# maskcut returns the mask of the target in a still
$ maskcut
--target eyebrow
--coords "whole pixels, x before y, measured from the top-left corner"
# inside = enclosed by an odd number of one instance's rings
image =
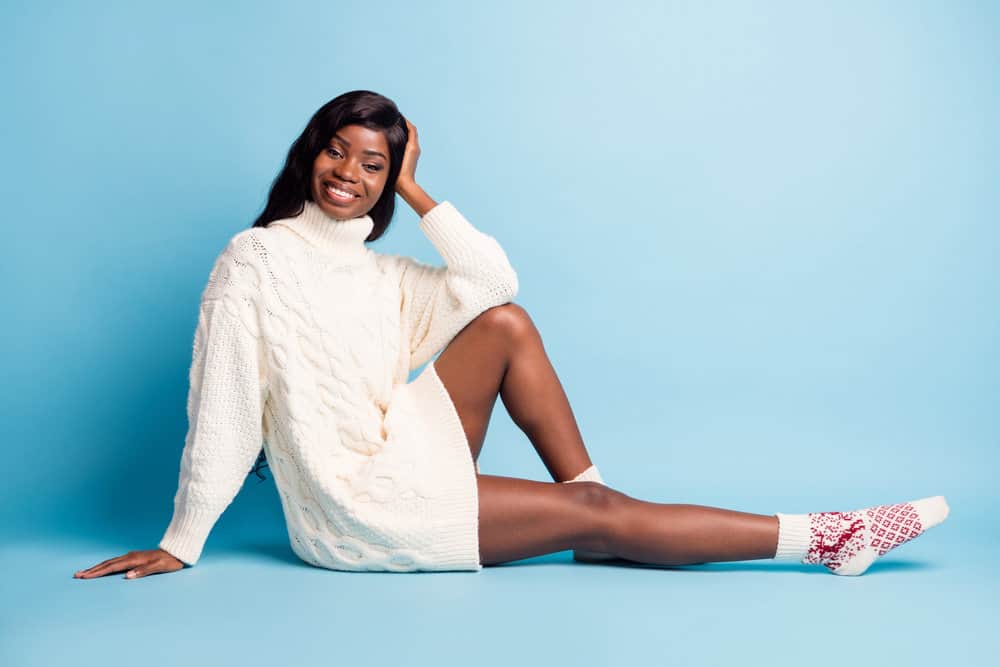
[[[369,149],[367,149],[362,151],[363,153],[371,155],[379,156],[388,161],[388,158],[383,154],[381,152]],[[333,139],[337,139],[348,147],[350,147],[351,143],[338,134],[334,134]]]

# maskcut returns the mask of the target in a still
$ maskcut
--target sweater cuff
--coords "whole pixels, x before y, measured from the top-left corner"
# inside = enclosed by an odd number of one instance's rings
[[[494,239],[475,228],[457,209],[450,201],[442,201],[424,215],[420,221],[420,228],[438,250],[448,266],[474,266],[490,260],[497,254],[498,245]]]
[[[186,507],[175,504],[174,514],[171,521],[157,547],[169,553],[187,565],[194,565],[199,559],[208,535],[221,513],[193,507]]]

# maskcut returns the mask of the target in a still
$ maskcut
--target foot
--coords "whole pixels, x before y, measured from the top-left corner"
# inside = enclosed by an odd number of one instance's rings
[[[823,565],[836,574],[854,576],[864,573],[875,560],[894,548],[915,538],[930,528],[944,521],[949,512],[949,506],[942,495],[897,504],[877,506],[848,512],[822,512],[809,514],[809,547],[802,562]]]

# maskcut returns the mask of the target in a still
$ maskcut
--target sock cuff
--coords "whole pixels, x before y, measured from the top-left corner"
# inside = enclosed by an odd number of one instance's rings
[[[778,541],[776,553],[773,559],[778,560],[796,560],[801,561],[806,555],[809,549],[811,535],[809,514],[788,514],[776,513],[779,523]]]
[[[592,465],[571,479],[565,482],[590,481],[596,482],[604,484],[604,482],[596,466],[597,465]]]

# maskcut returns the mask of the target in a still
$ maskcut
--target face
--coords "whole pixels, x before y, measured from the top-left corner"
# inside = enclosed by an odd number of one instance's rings
[[[377,202],[383,191],[388,177],[389,159],[388,142],[382,132],[357,125],[348,125],[338,129],[325,147],[314,160],[312,180],[312,197],[325,213],[332,218],[344,220],[366,215]]]

